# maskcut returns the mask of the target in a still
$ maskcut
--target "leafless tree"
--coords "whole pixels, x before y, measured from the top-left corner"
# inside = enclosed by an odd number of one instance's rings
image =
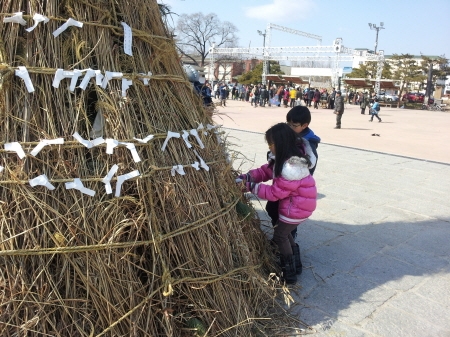
[[[177,46],[181,54],[189,58],[199,66],[204,66],[205,60],[209,53],[209,49],[214,42],[216,47],[233,47],[237,45],[238,39],[235,33],[239,30],[231,23],[226,21],[222,22],[218,19],[217,15],[212,13],[205,15],[201,13],[188,14],[183,14],[179,17],[175,31]]]

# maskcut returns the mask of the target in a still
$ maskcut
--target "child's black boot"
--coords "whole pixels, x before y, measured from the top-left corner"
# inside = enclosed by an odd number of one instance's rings
[[[290,255],[285,257],[281,256],[281,267],[282,271],[281,280],[286,282],[286,284],[295,284],[297,281],[297,279],[295,261],[294,255]]]
[[[300,252],[300,248],[298,244],[296,242],[295,246],[292,246],[292,249],[295,261],[296,273],[298,275],[302,273],[302,265]]]

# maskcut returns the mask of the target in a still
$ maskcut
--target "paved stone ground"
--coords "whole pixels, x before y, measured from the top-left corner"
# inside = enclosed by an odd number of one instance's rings
[[[298,288],[290,288],[296,302],[291,311],[316,330],[315,336],[450,336],[450,200],[448,196],[450,189],[450,165],[441,163],[330,144],[319,145],[319,159],[315,177],[319,192],[317,209],[310,219],[300,226],[297,240],[301,248],[304,270],[298,281]],[[244,171],[263,164],[267,148],[262,133],[223,128],[229,135],[227,139],[235,144],[231,147],[240,153],[234,164]],[[270,237],[271,231],[264,209],[265,201],[254,201],[262,221],[262,227]],[[248,129],[264,124],[264,119],[258,118]],[[450,124],[450,114],[446,114],[448,128]],[[427,157],[426,153],[420,153],[419,157]],[[246,157],[245,162],[241,162],[242,155]],[[232,123],[240,123],[236,118]],[[240,112],[244,115],[252,112]]]

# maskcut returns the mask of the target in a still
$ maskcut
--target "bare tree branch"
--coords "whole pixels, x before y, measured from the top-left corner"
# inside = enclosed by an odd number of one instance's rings
[[[178,47],[182,54],[188,57],[192,59],[196,56],[201,58],[200,66],[204,66],[205,60],[209,53],[209,49],[214,42],[216,47],[232,47],[237,45],[238,39],[237,34],[238,30],[231,22],[221,22],[218,18],[216,14],[212,13],[205,15],[201,13],[196,13],[188,15],[186,14],[181,15],[178,21],[176,29]],[[190,57],[189,54],[195,54]]]

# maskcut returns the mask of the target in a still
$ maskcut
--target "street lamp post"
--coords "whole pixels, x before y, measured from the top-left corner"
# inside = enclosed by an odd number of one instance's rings
[[[267,64],[266,69],[263,69],[263,82],[265,82],[265,75],[269,73],[268,71],[270,68],[269,62],[270,61],[266,60],[266,52],[265,47],[266,35],[267,33],[265,29],[264,34],[261,30],[257,30],[258,34],[262,36],[263,36],[263,61],[267,61]]]
[[[376,54],[378,42],[378,38],[379,30],[384,29],[385,29],[384,24],[383,22],[380,22],[380,26],[376,26],[376,24],[368,23],[370,24],[368,24],[371,30],[376,30],[376,36],[375,47],[375,51],[374,51]]]

